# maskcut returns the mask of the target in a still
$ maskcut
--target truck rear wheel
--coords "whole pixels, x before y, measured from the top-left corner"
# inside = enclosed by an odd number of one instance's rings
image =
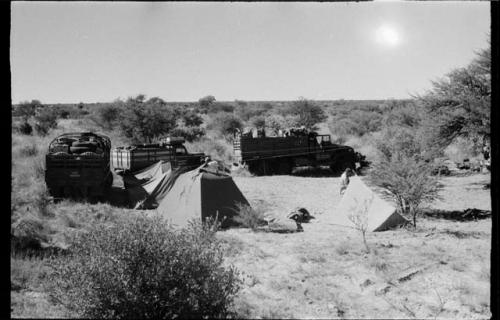
[[[269,169],[268,168],[269,166],[266,160],[260,160],[256,161],[253,161],[249,163],[249,171],[253,174],[259,176],[261,176],[269,173]]]
[[[280,161],[279,161],[277,170],[275,171],[279,174],[288,175],[292,173],[293,166],[292,165],[291,161],[288,159],[284,159]]]

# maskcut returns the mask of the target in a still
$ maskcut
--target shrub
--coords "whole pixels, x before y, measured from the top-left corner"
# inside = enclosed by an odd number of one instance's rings
[[[27,122],[25,121],[18,127],[18,131],[22,134],[27,135],[31,135],[33,131],[33,129],[31,125]]]
[[[282,112],[285,115],[293,115],[297,117],[297,126],[303,126],[309,130],[317,130],[316,125],[321,122],[327,119],[327,115],[325,114],[324,110],[313,101],[301,98],[292,104],[284,109]]]
[[[224,136],[228,137],[232,136],[239,130],[241,131],[243,127],[243,123],[241,119],[236,116],[232,114],[226,113],[219,113],[214,117],[209,125],[209,129],[214,129]]]
[[[19,150],[19,154],[23,157],[32,157],[37,155],[38,153],[38,149],[36,144],[32,143],[33,144],[26,145],[20,148]]]
[[[131,221],[124,221],[108,227],[101,225],[92,227],[88,233],[81,233],[74,240],[69,254],[54,261],[55,270],[53,296],[70,309],[85,317],[96,318],[221,318],[230,315],[230,307],[241,283],[236,270],[232,267],[223,267],[223,248],[217,240],[213,229],[199,223],[192,223],[188,228],[176,231],[159,220],[139,217]]]
[[[201,107],[207,107],[212,104],[216,101],[215,97],[213,95],[209,95],[199,99],[199,103]]]
[[[387,190],[394,199],[399,211],[404,214],[409,214],[412,218],[414,227],[416,228],[416,218],[419,211],[419,206],[424,202],[430,202],[438,198],[438,194],[443,186],[431,174],[434,167],[428,163],[403,154],[399,154],[388,159],[386,158],[376,163],[370,173],[370,180],[375,184]]]
[[[58,112],[54,109],[49,107],[42,107],[38,108],[34,117],[35,119],[35,128],[38,134],[43,136],[47,134],[49,130],[57,127]]]
[[[200,126],[203,122],[202,116],[201,118],[200,115],[193,111],[188,111],[183,113],[182,117],[181,117],[186,127],[195,127]]]
[[[286,118],[281,115],[277,114],[273,114],[265,118],[265,121],[266,127],[270,129],[273,134],[278,134],[279,130],[283,130],[287,128]]]
[[[251,118],[250,121],[253,127],[257,129],[264,129],[266,126],[266,117],[262,115],[258,115]]]
[[[255,208],[250,207],[252,206],[242,204],[238,204],[238,210],[237,215],[233,218],[235,222],[246,228],[250,228],[257,231],[258,227],[268,224],[264,218],[264,211],[262,207],[258,206]]]
[[[236,101],[237,107],[235,108],[235,112],[242,120],[247,121],[256,116],[262,115],[267,113],[274,107],[269,103],[262,103],[264,104],[259,103],[256,105],[252,105],[246,102],[242,101]]]
[[[377,111],[355,109],[347,113],[340,113],[334,116],[333,120],[329,122],[329,128],[332,133],[339,136],[353,135],[360,136],[380,130],[382,123],[382,115]]]
[[[416,137],[416,133],[414,129],[402,127],[387,127],[382,130],[380,136],[375,140],[375,144],[384,159],[390,160],[392,157],[396,157],[400,155],[407,157],[412,157],[420,159],[423,158],[423,149]]]
[[[35,110],[43,105],[37,100],[32,100],[31,102],[25,101],[21,102],[15,109],[14,107],[13,114],[15,116],[20,116],[26,123],[29,118],[30,118],[35,115]]]
[[[123,133],[126,137],[131,139],[135,142],[148,142],[155,138],[166,134],[171,130],[176,127],[177,117],[178,116],[174,110],[169,109],[161,99],[151,99],[144,103],[144,96],[140,95],[138,97],[128,99],[122,118],[120,121],[120,127]]]
[[[172,136],[177,136],[184,137],[187,141],[191,142],[204,136],[206,131],[202,128],[194,126],[189,126],[187,127],[178,127],[173,129],[168,133]]]
[[[96,118],[99,125],[108,130],[113,128],[119,120],[122,112],[124,111],[123,106],[121,107],[117,104],[113,104],[111,105],[107,105],[99,109],[98,108],[97,114],[97,118]]]

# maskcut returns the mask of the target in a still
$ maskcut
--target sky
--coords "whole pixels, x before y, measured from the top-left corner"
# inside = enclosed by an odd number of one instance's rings
[[[196,101],[203,96],[212,95],[219,101],[247,100],[251,101],[292,100],[302,97],[315,100],[408,98],[412,95],[430,89],[431,81],[443,76],[454,68],[466,66],[474,57],[476,51],[488,45],[490,22],[490,2],[416,2],[329,3],[287,2],[264,3],[196,2],[11,2],[11,43],[10,54],[13,103],[35,99],[45,103],[107,102],[141,94],[159,97],[167,101]]]

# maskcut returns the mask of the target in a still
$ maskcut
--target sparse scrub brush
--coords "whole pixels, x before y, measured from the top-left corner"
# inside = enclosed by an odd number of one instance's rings
[[[32,143],[33,144],[26,145],[20,148],[19,151],[20,155],[24,157],[32,157],[37,155],[38,153],[38,149],[36,144]]]
[[[26,135],[31,135],[33,131],[33,129],[31,125],[26,121],[24,122],[22,122],[22,123],[18,128],[19,133]]]
[[[57,111],[52,108],[48,107],[42,107],[38,108],[34,117],[35,119],[35,129],[39,135],[44,136],[48,134],[49,130],[57,127],[57,121],[58,115]]]
[[[348,216],[348,219],[354,224],[354,228],[360,232],[362,236],[363,243],[368,254],[370,252],[370,248],[366,240],[366,234],[368,227],[368,211],[369,207],[374,200],[374,196],[372,195],[371,199],[367,199],[360,203],[360,202],[355,199],[356,203],[354,207],[350,208]]]
[[[401,155],[382,160],[374,165],[370,173],[370,180],[375,184],[385,189],[393,198],[400,212],[406,215],[410,215],[413,221],[413,225],[416,229],[416,220],[420,205],[425,202],[429,203],[437,199],[442,186],[436,178],[430,175],[434,167],[424,161],[419,161],[414,158],[404,155]]]
[[[235,295],[239,290],[241,282],[237,271],[231,266],[226,268],[223,264],[223,247],[215,237],[215,231],[209,226],[193,223],[183,230],[175,230],[159,220],[141,217],[127,221],[119,221],[112,226],[95,225],[88,232],[78,234],[74,239],[68,255],[55,259],[53,263],[55,269],[54,276],[55,285],[52,293],[54,297],[71,310],[84,317],[97,318],[221,318],[230,316],[230,309]]]

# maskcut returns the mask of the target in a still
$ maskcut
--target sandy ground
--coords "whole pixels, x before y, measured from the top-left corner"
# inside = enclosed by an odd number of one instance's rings
[[[242,273],[245,280],[244,287],[236,302],[237,310],[241,316],[256,318],[467,318],[484,318],[489,316],[489,258],[491,226],[491,219],[472,222],[461,222],[421,218],[417,231],[402,229],[368,234],[367,239],[372,252],[366,253],[359,233],[349,228],[324,224],[321,217],[333,213],[339,200],[339,178],[329,177],[314,178],[287,176],[267,177],[234,177],[235,182],[253,205],[265,205],[269,214],[280,217],[285,222],[284,216],[297,207],[306,207],[317,219],[304,225],[305,233],[253,232],[247,229],[236,229],[220,232],[220,236],[227,244],[230,257],[227,262],[235,265]],[[491,204],[489,190],[483,189],[483,185],[489,182],[489,175],[480,174],[471,176],[443,178],[442,199],[430,207],[439,209],[454,210],[471,208],[490,209]],[[287,224],[293,229],[295,224],[291,221]]]

